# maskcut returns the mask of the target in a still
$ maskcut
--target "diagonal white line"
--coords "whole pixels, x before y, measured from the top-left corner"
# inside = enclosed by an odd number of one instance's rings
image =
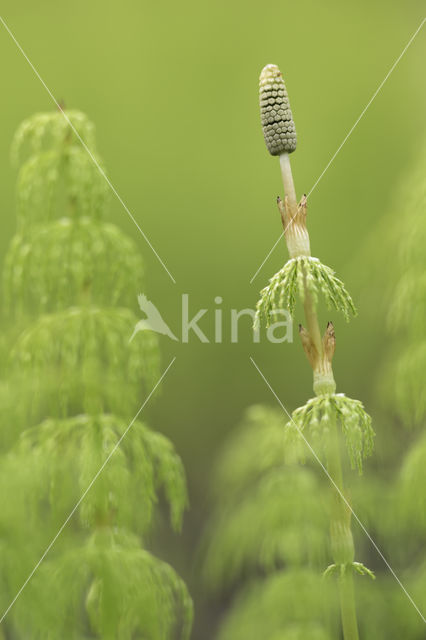
[[[309,197],[315,189],[351,135],[382,88],[410,46],[422,28],[426,20],[425,17],[412,35],[400,54],[393,64],[384,78],[377,88],[369,101],[362,111],[353,125],[349,130],[342,142],[334,153],[308,193],[306,197],[309,198]],[[281,234],[270,251],[250,280],[250,285],[252,283],[268,259],[275,249],[281,239]],[[292,220],[288,223],[291,224]]]
[[[104,469],[115,452],[119,447],[121,443],[140,414],[164,378],[175,361],[176,357],[173,358],[143,403],[111,451],[106,458],[97,472],[61,526],[58,531],[45,550],[41,557],[28,576],[3,614],[0,619],[1,624],[22,593],[25,588],[32,578],[53,546],[84,499],[97,479]]]
[[[252,277],[250,281],[250,284],[252,284],[254,280],[260,271],[271,255],[284,235],[285,237],[285,232],[295,216],[293,216],[290,220],[285,229],[280,235],[271,249]]]
[[[51,91],[43,79],[6,23],[2,16],[0,16],[0,21],[31,68],[53,101],[60,111],[96,167],[107,183],[113,193],[139,231],[146,242],[172,281],[176,284],[176,281],[155,249],[150,241],[121,197],[98,162],[95,157],[78,132],[67,115],[61,107]]]
[[[426,18],[424,18],[398,57],[395,61],[367,104],[364,108],[355,122],[332,157],[306,196],[309,197],[331,165],[338,154],[356,127],[382,88],[416,37],[425,23]]]
[[[270,390],[282,409],[296,428],[315,459],[318,463],[336,490],[367,537],[405,594],[425,624],[426,624],[426,620],[422,613],[394,571],[384,555],[371,536],[364,525],[359,518],[334,480],[330,475],[327,469],[322,462],[311,445],[297,425],[264,375],[252,357],[250,355],[250,360]]]
[[[253,276],[250,281],[250,285],[252,283],[261,269],[272,253],[273,252],[283,236],[285,237],[285,234],[289,227],[292,223],[297,214],[297,210],[296,212],[291,218],[283,230],[282,234],[278,238],[266,257],[257,270]]]

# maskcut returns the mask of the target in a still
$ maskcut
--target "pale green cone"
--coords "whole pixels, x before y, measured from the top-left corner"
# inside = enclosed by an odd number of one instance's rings
[[[285,152],[290,153],[295,150],[297,141],[296,132],[288,97],[282,74],[276,65],[270,64],[264,67],[260,75],[259,85],[261,120],[266,145],[271,155],[279,155]]]

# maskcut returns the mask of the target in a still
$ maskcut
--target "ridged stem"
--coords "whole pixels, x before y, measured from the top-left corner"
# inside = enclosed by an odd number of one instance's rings
[[[287,216],[283,218],[283,223],[287,245],[292,259],[301,255],[310,255],[309,233],[303,223],[303,238],[299,238],[301,231],[299,228],[298,207],[296,193],[292,173],[289,153],[283,152],[279,157],[285,195],[287,200],[288,207]],[[322,342],[320,329],[314,301],[306,283],[306,276],[304,276],[304,309],[307,327],[309,334],[321,360],[322,358]]]
[[[342,497],[344,489],[340,445],[337,428],[335,419],[330,426],[327,467],[330,475],[339,490],[333,487],[333,500],[330,527],[331,546],[334,563],[346,566],[354,562],[354,546],[350,523],[351,513]],[[348,569],[339,574],[338,582],[341,616],[344,640],[359,640],[352,570]]]
[[[333,504],[330,527],[331,545],[333,552],[333,559],[336,564],[348,564],[354,561],[354,551],[353,540],[350,525],[350,513],[347,506],[342,497],[343,491],[343,475],[337,426],[334,422],[330,427],[330,436],[327,467],[328,472],[339,489],[340,493],[333,487]],[[341,616],[344,640],[359,640],[352,572],[348,570],[339,576],[339,589]],[[318,339],[322,355],[323,348],[321,339],[317,313],[311,296],[305,286],[305,299],[304,308],[307,327],[315,346]],[[330,381],[330,392],[334,392],[335,385],[331,364],[329,373]],[[314,381],[316,376],[314,371]]]
[[[285,195],[287,196],[292,215],[296,215],[297,211],[297,201],[295,188],[292,173],[289,154],[290,153],[284,152],[279,155],[280,160],[280,164],[282,177],[284,186]]]
[[[359,640],[355,600],[353,582],[353,576],[351,572],[347,572],[339,578],[339,585],[340,605],[344,639],[347,640]]]
[[[327,470],[338,489],[333,487],[333,502],[330,527],[331,544],[334,562],[338,565],[350,565],[354,559],[354,548],[350,522],[350,512],[347,505],[343,499],[343,475],[337,426],[335,422],[330,425],[330,432],[327,461]],[[308,333],[318,356],[315,360],[316,364],[314,368],[314,390],[317,395],[327,393],[334,393],[335,385],[331,362],[327,355],[321,334],[315,302],[307,286],[305,276],[304,281],[304,311]],[[352,572],[350,569],[341,573],[339,577],[339,591],[341,616],[344,640],[359,640]],[[297,202],[288,153],[284,153],[279,156],[284,186],[290,211],[294,208],[297,213]],[[306,232],[309,247],[309,235],[306,228]],[[288,227],[293,223],[290,219]]]
[[[321,333],[317,314],[311,292],[308,289],[306,282],[306,276],[304,276],[304,311],[307,328],[312,340],[321,360],[323,356],[323,351]]]

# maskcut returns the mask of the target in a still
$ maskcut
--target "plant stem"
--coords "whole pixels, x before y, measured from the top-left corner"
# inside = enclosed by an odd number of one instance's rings
[[[320,359],[323,357],[323,351],[321,334],[317,315],[315,309],[314,303],[311,292],[308,289],[306,282],[306,275],[304,278],[304,312],[306,321],[307,329]]]
[[[285,193],[288,199],[289,205],[293,215],[297,212],[297,201],[290,161],[289,155],[286,151],[279,155],[281,170]]]
[[[333,486],[334,498],[334,503],[332,511],[330,530],[331,534],[331,546],[334,551],[333,558],[336,564],[346,565],[352,563],[354,559],[354,551],[353,540],[350,525],[350,513],[340,493]],[[359,640],[352,573],[350,569],[339,576],[339,589],[341,616],[344,640]],[[339,489],[343,494],[343,476],[338,433],[335,423],[331,430],[330,443],[327,467],[329,474]],[[323,358],[323,351],[317,313],[311,296],[305,286],[305,301],[304,308],[307,327],[315,347],[319,339],[319,346],[322,362]],[[330,363],[330,390],[334,393],[334,379]]]
[[[340,605],[344,639],[347,640],[358,640],[359,638],[357,620],[353,582],[353,576],[351,572],[347,572],[339,578]]]
[[[330,526],[331,544],[334,562],[343,568],[339,577],[339,589],[341,616],[344,640],[359,640],[353,582],[353,578],[350,566],[354,559],[354,548],[350,520],[351,513],[342,497],[343,493],[343,477],[339,438],[335,421],[330,427],[330,435],[327,450],[327,469],[338,490],[333,486],[333,502]],[[324,347],[326,335],[322,340],[315,302],[307,286],[306,277],[304,277],[304,311],[307,328],[316,356],[311,362],[314,374],[314,390],[317,395],[335,392],[335,385],[331,362],[334,346],[331,356]],[[295,257],[292,226],[301,225],[297,215],[298,208],[288,152],[279,156],[285,192],[287,197],[289,213],[292,215],[287,224],[288,230],[286,238],[291,257]],[[307,240],[304,244],[309,248],[309,235],[303,221],[302,229],[306,234]],[[310,248],[309,253],[302,252],[298,255],[310,255]],[[283,215],[283,210],[280,205],[280,210]],[[334,340],[334,330],[332,334]]]
[[[331,541],[334,563],[342,565],[348,565],[354,561],[354,550],[352,534],[350,526],[350,512],[340,493],[333,486],[334,500],[330,525]],[[344,640],[359,640],[352,573],[350,569],[339,576],[339,589],[341,616]],[[330,437],[327,466],[328,472],[342,494],[343,494],[343,475],[338,434],[336,424],[330,426]],[[305,290],[305,312],[306,322],[312,339],[315,345],[315,337],[313,332],[319,332],[319,326],[317,314],[311,296],[306,295],[310,292]],[[331,371],[331,378],[334,384],[334,379]],[[320,343],[322,354],[322,343]]]
[[[327,470],[340,491],[333,487],[333,501],[330,528],[331,545],[334,563],[345,567],[349,565],[354,561],[354,546],[350,523],[351,513],[342,497],[344,488],[343,483],[343,477],[339,438],[335,420],[330,427],[330,434],[327,459]],[[341,572],[339,576],[339,592],[341,616],[344,640],[359,640],[352,572],[349,568]]]

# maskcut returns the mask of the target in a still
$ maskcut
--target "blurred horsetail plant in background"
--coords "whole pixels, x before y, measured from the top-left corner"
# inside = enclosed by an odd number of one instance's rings
[[[3,278],[5,327],[11,346],[2,372],[1,399],[7,420],[2,425],[0,540],[2,547],[0,574],[1,609],[6,610],[22,584],[111,453],[109,460],[2,624],[4,638],[82,638],[165,640],[189,637],[193,607],[185,585],[172,568],[154,556],[148,549],[160,496],[169,503],[172,527],[179,531],[187,499],[185,476],[182,464],[170,441],[138,420],[131,421],[160,376],[157,340],[151,331],[141,332],[129,343],[137,318],[128,306],[134,306],[144,271],[136,246],[115,226],[105,221],[109,185],[77,138],[74,128],[103,168],[95,148],[94,127],[84,114],[74,110],[35,115],[20,126],[14,140],[12,156],[19,169],[17,188],[17,231],[6,258]]]
[[[337,392],[332,367],[336,334],[332,322],[321,332],[317,315],[317,306],[323,297],[329,309],[340,311],[347,320],[357,312],[344,284],[330,268],[311,255],[310,240],[307,228],[307,197],[297,201],[289,155],[296,150],[296,133],[286,89],[280,70],[274,65],[267,65],[260,75],[260,110],[265,141],[270,154],[279,157],[286,199],[277,198],[290,259],[262,291],[254,324],[268,323],[283,308],[294,314],[299,299],[303,305],[306,327],[299,325],[301,343],[313,371],[314,397],[294,412],[288,422],[283,411],[257,407],[250,408],[245,422],[229,442],[218,465],[216,484],[221,503],[213,520],[207,543],[205,574],[207,582],[216,590],[237,586],[241,578],[255,578],[239,595],[219,630],[219,640],[257,640],[262,637],[277,640],[331,639],[340,636],[338,609],[333,587],[333,576],[337,578],[342,632],[345,640],[358,640],[358,628],[353,581],[354,575],[375,575],[356,559],[351,527],[351,510],[346,478],[351,469],[362,471],[363,460],[372,453],[374,436],[370,418],[360,402]],[[323,473],[303,438],[308,440],[329,475]],[[226,486],[227,494],[225,505],[222,498]]]
[[[423,141],[417,157],[391,193],[391,207],[389,213],[372,231],[362,256],[365,270],[363,276],[368,283],[364,307],[383,319],[387,347],[378,368],[379,376],[374,391],[377,406],[375,414],[379,432],[378,445],[379,462],[367,474],[367,492],[362,487],[363,479],[354,487],[353,496],[357,511],[389,559],[403,586],[380,563],[375,566],[377,586],[364,580],[358,589],[360,634],[363,639],[382,640],[402,638],[408,640],[423,640],[425,633],[426,589],[426,479],[425,398],[424,375],[426,363],[425,352],[426,292],[424,272],[424,249],[426,241],[426,147]],[[360,536],[357,544],[368,555],[369,542]]]
[[[378,528],[382,535],[388,536],[403,572],[404,583],[422,614],[426,611],[426,437],[425,425],[426,409],[425,373],[426,369],[426,285],[425,270],[426,222],[426,145],[423,141],[417,158],[394,192],[391,214],[386,230],[381,229],[372,237],[373,241],[380,234],[384,251],[392,251],[395,258],[386,283],[382,269],[376,269],[375,282],[386,294],[387,335],[391,349],[384,362],[378,385],[383,415],[389,428],[393,428],[396,439],[405,445],[401,454],[401,445],[387,453],[386,465],[397,469],[395,477],[387,488],[389,495],[381,512]],[[393,584],[389,591],[395,603],[388,617],[387,631],[390,637],[393,629],[397,629],[400,636],[419,639],[424,637],[425,623],[417,614],[413,615],[396,601]]]

